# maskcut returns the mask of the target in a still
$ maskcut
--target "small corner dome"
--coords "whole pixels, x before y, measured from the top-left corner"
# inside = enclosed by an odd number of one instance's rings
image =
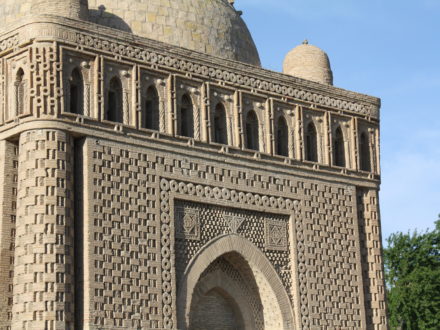
[[[329,59],[327,55],[324,51],[317,47],[309,44],[306,39],[302,44],[296,47],[287,54],[284,60],[283,67],[283,72],[286,74],[305,79],[324,84],[333,85],[333,74],[331,68]]]
[[[88,11],[87,0],[0,0],[0,20],[5,24],[0,29],[1,30],[5,30],[8,24],[19,20],[26,16],[47,15],[53,15],[77,19],[81,19],[86,20],[88,17]]]

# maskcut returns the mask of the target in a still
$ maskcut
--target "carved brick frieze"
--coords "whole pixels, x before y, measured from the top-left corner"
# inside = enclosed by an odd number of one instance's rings
[[[311,84],[309,82],[271,72],[254,67],[252,71],[259,71],[256,75],[250,74],[248,66],[234,63],[235,68],[233,70],[227,67],[232,63],[226,61],[221,64],[209,65],[207,61],[195,59],[202,58],[199,53],[193,52],[195,56],[192,57],[174,53],[162,43],[149,40],[145,40],[145,46],[140,38],[134,43],[123,42],[121,38],[103,37],[98,37],[94,33],[78,32],[69,27],[62,26],[55,23],[42,25],[36,25],[32,30],[33,37],[40,35],[49,36],[61,40],[65,40],[70,43],[74,43],[83,48],[94,51],[100,51],[111,54],[118,58],[126,58],[173,71],[179,71],[206,79],[223,82],[227,84],[242,86],[243,88],[277,95],[323,106],[357,113],[375,118],[379,117],[379,109],[375,99],[373,103],[355,101],[353,95],[343,90],[333,88],[333,92],[329,93],[321,92],[313,83],[308,89],[300,86]],[[27,39],[27,32],[20,34],[20,39]],[[334,92],[341,94],[341,97],[333,96]],[[13,41],[5,43],[12,45]],[[287,84],[286,80],[293,80]]]
[[[17,33],[0,40],[0,51],[2,52],[15,47],[19,44],[19,34]]]
[[[289,86],[282,83],[274,83],[273,80],[266,80],[244,74],[238,74],[231,70],[217,68],[206,65],[200,64],[193,60],[183,59],[177,56],[167,55],[158,51],[149,51],[142,47],[131,46],[125,43],[110,41],[83,33],[76,33],[76,42],[80,45],[112,53],[115,55],[130,58],[174,70],[185,71],[208,79],[219,80],[232,84],[240,85],[246,88],[250,88],[279,95],[317,104],[328,107],[332,107],[344,110],[356,112],[374,117],[378,117],[378,109],[372,105],[360,104],[319,94],[319,92],[313,92]]]
[[[268,208],[281,211],[285,214],[287,212],[292,212],[298,208],[299,201],[293,199],[263,194],[257,194],[224,187],[209,185],[196,184],[189,182],[182,182],[172,179],[168,180],[164,179],[160,181],[162,190],[170,191],[174,193],[185,194],[201,198],[206,198],[207,200],[228,201],[235,203],[238,205],[245,205],[248,207],[254,206]]]

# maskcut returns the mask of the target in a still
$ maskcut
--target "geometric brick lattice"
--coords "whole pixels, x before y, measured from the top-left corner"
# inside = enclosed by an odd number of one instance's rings
[[[225,218],[233,218],[238,219],[240,225],[235,233],[246,238],[266,254],[266,256],[280,275],[285,285],[286,292],[291,292],[291,282],[290,253],[286,228],[287,228],[289,218],[283,215],[278,215],[267,213],[228,208],[214,205],[194,203],[190,202],[176,201],[177,210],[186,209],[199,213],[200,229],[201,235],[198,241],[177,236],[175,245],[176,255],[176,262],[177,284],[189,262],[201,248],[213,239],[221,235],[228,234],[230,230],[229,222],[222,221]],[[281,249],[275,249],[271,246],[266,246],[266,233],[264,229],[266,222],[275,223],[282,228],[286,237],[281,239],[287,244]],[[177,213],[176,221],[180,220]],[[179,226],[177,222],[175,226]]]

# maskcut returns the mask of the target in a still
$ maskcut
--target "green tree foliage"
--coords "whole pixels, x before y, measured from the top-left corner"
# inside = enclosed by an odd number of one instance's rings
[[[440,329],[440,216],[436,222],[434,230],[421,233],[416,232],[404,234],[399,232],[391,235],[387,240],[388,248],[384,249],[385,277],[387,285],[387,296],[390,319],[390,325],[392,329],[413,330],[431,329],[436,330]]]

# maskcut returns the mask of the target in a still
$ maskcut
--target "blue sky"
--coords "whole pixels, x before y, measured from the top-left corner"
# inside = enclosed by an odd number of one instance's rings
[[[305,39],[328,53],[334,74],[334,85],[343,88],[376,96],[382,98],[381,123],[381,155],[382,169],[381,206],[383,237],[397,231],[432,228],[440,209],[440,45],[438,33],[440,29],[440,0],[331,0],[236,0],[235,7],[244,12],[243,16],[254,38],[264,67],[280,72],[285,54]]]

